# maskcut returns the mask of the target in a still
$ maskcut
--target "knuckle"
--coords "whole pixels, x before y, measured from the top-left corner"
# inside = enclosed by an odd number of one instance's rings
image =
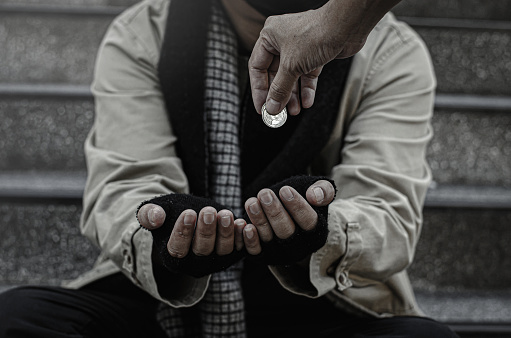
[[[194,248],[192,250],[195,255],[200,256],[207,256],[211,254],[213,252],[213,248],[209,248],[202,246],[198,246],[200,247]]]
[[[214,232],[208,231],[204,229],[197,231],[197,237],[198,237],[203,240],[210,240],[215,239],[216,235]]]
[[[260,223],[254,222],[253,222],[255,227],[258,229],[262,229],[262,231],[266,231],[271,228],[271,226],[267,220],[265,220]]]
[[[270,209],[266,211],[267,216],[275,220],[280,220],[285,218],[285,212],[283,208],[279,207],[274,207],[276,208],[268,208]]]
[[[222,228],[218,235],[219,239],[225,240],[229,240],[233,238],[234,232],[224,228],[223,230]],[[232,227],[231,229],[233,230]]]
[[[188,252],[185,250],[180,249],[173,246],[169,246],[168,245],[167,250],[172,257],[179,258],[184,258],[187,254]]]
[[[311,215],[306,215],[308,216],[304,218],[300,225],[301,225],[302,229],[307,230],[311,230],[315,228],[317,224],[317,218],[318,218],[316,213],[315,213]]]
[[[177,238],[186,240],[190,238],[191,236],[191,231],[185,228],[186,229],[181,229],[175,232],[175,235]]]
[[[270,86],[270,93],[271,97],[278,101],[282,100],[286,98],[288,94],[288,92],[285,88],[280,85],[275,81],[273,81]]]

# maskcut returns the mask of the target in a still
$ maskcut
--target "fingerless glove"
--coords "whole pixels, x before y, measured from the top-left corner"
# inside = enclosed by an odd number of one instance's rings
[[[187,274],[194,277],[201,277],[225,269],[235,263],[248,254],[245,249],[238,252],[235,248],[231,254],[220,256],[214,252],[207,256],[197,256],[190,250],[186,257],[180,258],[173,257],[168,253],[167,244],[176,221],[182,212],[187,209],[192,209],[199,213],[202,208],[210,206],[218,211],[227,208],[211,200],[187,194],[168,194],[143,202],[139,207],[137,211],[144,205],[150,203],[161,206],[167,214],[163,225],[156,229],[150,230],[160,258],[164,266],[171,271]],[[275,237],[269,242],[261,242],[262,252],[255,257],[270,265],[289,265],[303,259],[323,246],[326,242],[328,234],[328,206],[317,207],[312,206],[318,215],[317,226],[312,230],[306,231],[297,226],[295,233],[285,239]],[[286,185],[293,187],[297,192],[305,198],[307,189],[318,180],[328,180],[335,187],[334,182],[328,178],[311,176],[294,176],[270,187],[278,197],[280,188]],[[252,223],[246,213],[242,216],[247,222]]]

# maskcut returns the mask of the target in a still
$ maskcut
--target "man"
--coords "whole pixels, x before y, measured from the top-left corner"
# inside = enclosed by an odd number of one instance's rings
[[[147,0],[134,6],[114,21],[100,47],[92,89],[96,100],[96,119],[85,146],[89,174],[80,229],[103,250],[94,268],[66,288],[21,288],[2,295],[3,310],[0,316],[3,337],[21,337],[186,336],[301,336],[348,337],[381,336],[448,337],[454,334],[444,326],[421,316],[405,271],[411,261],[422,222],[421,208],[431,175],[425,161],[425,148],[431,136],[430,124],[435,82],[427,50],[416,34],[389,14],[378,25],[359,54],[352,59],[334,61],[323,69],[315,105],[276,129],[266,128],[253,106],[248,81],[247,59],[266,18],[245,1],[229,0],[206,2]],[[295,1],[292,11],[317,8],[317,3]]]

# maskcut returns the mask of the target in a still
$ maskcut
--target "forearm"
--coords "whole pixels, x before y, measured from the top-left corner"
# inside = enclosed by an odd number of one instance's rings
[[[347,53],[343,53],[342,57],[346,57],[357,52],[364,44],[368,35],[385,14],[402,0],[331,0],[319,9],[324,25],[317,25],[324,30],[322,35],[331,37],[336,45],[343,46],[347,49],[353,48],[353,52]]]

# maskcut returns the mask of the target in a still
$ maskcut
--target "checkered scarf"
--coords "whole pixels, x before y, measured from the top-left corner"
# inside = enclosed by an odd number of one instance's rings
[[[206,152],[208,167],[208,178],[205,190],[209,193],[208,197],[229,208],[237,215],[242,215],[242,205],[240,171],[239,118],[240,101],[239,97],[237,56],[237,38],[218,3],[214,0],[207,36],[207,46],[205,64],[205,123],[208,148]],[[199,325],[190,325],[182,310],[161,304],[157,313],[158,320],[169,337],[245,337],[244,305],[241,287],[241,279],[242,261],[226,270],[212,275],[206,294],[197,306],[199,310],[190,315],[199,317]],[[198,322],[196,317],[192,322]]]

